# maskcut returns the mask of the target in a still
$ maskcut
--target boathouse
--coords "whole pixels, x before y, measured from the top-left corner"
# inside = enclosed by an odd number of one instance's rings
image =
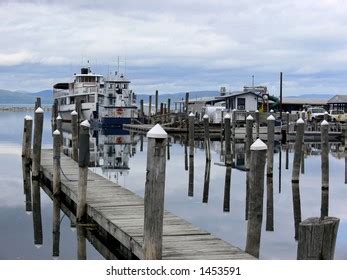
[[[328,100],[327,103],[329,106],[329,110],[337,110],[347,112],[347,95],[335,95],[335,96]]]
[[[259,95],[252,91],[234,91],[230,92],[225,94],[226,95],[216,97],[216,100],[221,101],[225,101],[226,109],[233,110],[233,109],[250,111],[254,111],[258,109],[258,102],[263,100],[259,96]]]
[[[324,107],[326,110],[328,106],[328,99],[326,98],[300,98],[284,97],[282,100],[282,107],[284,112],[288,111],[289,112],[297,111],[301,111],[306,108],[311,106]]]

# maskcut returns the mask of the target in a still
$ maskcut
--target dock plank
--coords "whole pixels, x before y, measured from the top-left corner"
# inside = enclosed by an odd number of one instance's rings
[[[105,230],[119,241],[134,254],[141,259],[143,258],[143,250],[144,202],[143,198],[127,189],[120,186],[89,170],[88,176],[87,197],[87,214]],[[254,259],[254,257],[246,253],[242,250],[214,236],[208,232],[165,210],[163,225],[163,259]],[[68,157],[62,154],[61,159],[62,169],[65,175],[61,174],[61,188],[63,193],[73,201],[77,203],[78,171],[78,164]],[[41,167],[41,171],[46,180],[52,181],[53,165],[53,157],[52,150],[42,150]]]

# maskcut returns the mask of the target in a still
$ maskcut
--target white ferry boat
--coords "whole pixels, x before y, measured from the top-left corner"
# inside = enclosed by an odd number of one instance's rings
[[[135,95],[129,88],[130,81],[125,78],[124,75],[115,73],[112,77],[104,78],[103,75],[92,73],[89,67],[81,69],[81,74],[74,74],[74,81],[70,83],[58,83],[53,86],[53,92],[54,100],[58,107],[58,111],[62,117],[64,122],[71,122],[71,112],[76,109],[76,105],[80,103],[80,120],[88,120],[94,125],[122,127],[122,124],[131,122],[131,118],[134,118],[137,110]]]

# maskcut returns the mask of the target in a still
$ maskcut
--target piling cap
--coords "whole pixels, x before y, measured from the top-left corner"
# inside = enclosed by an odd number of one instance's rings
[[[322,127],[323,126],[329,125],[329,122],[325,120],[324,119],[321,123]]]
[[[147,132],[147,138],[154,138],[161,139],[165,139],[167,138],[167,134],[165,130],[158,124],[156,124],[152,129]]]
[[[35,246],[38,250],[39,249],[42,247],[42,244],[35,244]]]
[[[287,110],[286,114],[290,114]]]
[[[231,118],[229,114],[227,113],[224,117],[224,119],[230,119]]]
[[[238,111],[235,109],[231,110],[234,111]]]
[[[38,107],[35,111],[35,113],[44,113],[43,109],[40,107]]]
[[[78,114],[75,110],[71,112],[71,115],[77,115]]]
[[[58,129],[54,131],[53,134],[54,135],[60,135],[60,131]]]
[[[203,119],[208,119],[210,117],[206,114],[204,114]]]
[[[248,120],[252,120],[253,122],[254,118],[251,116],[253,115],[247,115],[249,116],[245,119]]]
[[[189,117],[195,117],[195,115],[191,112],[189,115]]]
[[[90,124],[88,120],[86,120],[82,122],[81,125],[82,126],[84,126],[89,128],[90,126]]]
[[[329,113],[326,111],[323,113],[327,115]]]
[[[24,119],[27,120],[32,120],[32,117],[28,115],[26,115]]]
[[[257,150],[265,150],[267,149],[267,145],[261,140],[258,138],[250,147],[250,149],[254,151]]]
[[[254,111],[257,113],[259,113],[259,110]]]
[[[272,115],[268,116],[267,120],[272,121],[276,120],[274,119],[276,118]]]
[[[274,110],[272,109],[271,108],[270,113],[274,113]]]
[[[59,120],[63,119],[62,118],[60,114],[59,114],[56,119]]]
[[[303,124],[304,122],[305,121],[301,118],[299,118],[296,123],[299,124]]]
[[[306,113],[306,111],[304,110],[302,110],[302,113]]]

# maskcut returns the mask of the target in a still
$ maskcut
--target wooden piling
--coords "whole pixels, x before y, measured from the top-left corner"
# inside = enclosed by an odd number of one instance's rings
[[[78,161],[79,165],[79,170],[78,193],[77,204],[76,219],[79,224],[84,220],[86,212],[86,202],[87,190],[88,168],[90,159],[89,140],[89,133],[90,125],[87,119],[81,123],[80,127],[79,148],[79,157]]]
[[[23,139],[22,148],[22,156],[25,162],[27,165],[31,155],[32,128],[32,124],[33,122],[32,117],[28,116],[25,116],[24,121]]]
[[[40,97],[36,97],[35,106],[35,111],[39,108],[41,107],[41,98]]]
[[[57,130],[60,132],[59,137],[59,142],[61,148],[63,145],[63,138],[62,123],[62,118],[60,114],[59,114],[57,118],[56,117]]]
[[[60,137],[61,133],[58,129],[53,132],[53,195],[57,195],[60,194],[61,185],[61,181],[60,170],[61,169],[60,162],[60,151],[61,153],[60,144]]]
[[[270,115],[267,119],[267,193],[266,191],[267,196],[266,205],[266,230],[269,231],[273,231],[273,223],[274,219],[273,202],[274,201],[273,196],[273,167],[274,145],[274,141],[275,123],[275,119],[273,115]]]
[[[304,110],[302,110],[301,115],[302,120],[305,122],[306,122],[306,111]]]
[[[232,136],[233,140],[235,140],[236,126],[237,122],[236,117],[236,109],[233,109],[232,112]]]
[[[158,90],[156,90],[155,95],[155,115],[159,114],[158,113],[158,94],[159,96]]]
[[[189,156],[192,156],[194,153],[194,131],[195,115],[192,113],[190,113],[189,116],[189,149]]]
[[[190,113],[189,116],[189,172],[188,191],[188,196],[191,197],[193,196],[194,192],[194,136],[194,129],[195,115],[192,113]]]
[[[142,98],[140,101],[140,117],[143,124],[144,112],[144,102]]]
[[[260,115],[259,110],[256,110],[255,113],[256,130],[256,138],[259,138],[260,120]]]
[[[267,146],[259,139],[257,139],[251,146],[250,182],[250,190],[249,213],[249,218],[247,228],[247,233],[246,246],[245,251],[258,258],[259,256],[260,241],[261,235],[261,228],[263,216],[263,206],[264,184],[264,171],[265,167],[266,155]]]
[[[267,153],[267,176],[273,176],[273,163],[274,147],[274,143],[275,123],[275,119],[271,114],[267,119],[267,148],[268,146]]]
[[[294,148],[293,171],[292,169],[292,182],[299,182],[300,165],[301,159],[303,141],[305,125],[304,121],[300,118],[296,123],[297,128],[296,129],[296,136]]]
[[[321,196],[321,218],[328,216],[329,202],[329,124],[325,119],[321,124],[321,177],[322,181]]]
[[[292,193],[293,203],[294,221],[295,233],[294,237],[297,241],[298,235],[299,225],[301,221],[301,209],[300,192],[299,185],[300,167],[302,148],[303,139],[304,135],[305,124],[303,120],[299,118],[296,123],[297,128],[296,129],[296,136],[294,148],[293,170],[292,171]]]
[[[336,240],[338,229],[339,223],[339,219],[334,217],[330,217],[318,218],[309,218],[302,222],[299,227],[299,239],[297,253],[297,260],[333,260],[334,258]]]
[[[78,116],[76,111],[74,110],[71,114],[71,123],[72,141],[72,159],[76,161],[77,163],[78,159]]]
[[[324,113],[324,120],[328,122],[329,114],[326,110]]]
[[[249,201],[250,181],[250,177],[249,179],[250,173],[249,171],[250,167],[251,152],[250,148],[253,141],[253,124],[254,120],[252,116],[250,114],[246,119],[246,141],[245,145],[246,155],[246,199],[245,216],[245,220],[248,220],[249,206]]]
[[[157,124],[147,134],[148,142],[147,159],[146,178],[144,202],[144,259],[149,260],[160,260],[162,257],[162,241],[163,225],[164,203],[165,181],[165,177],[166,161],[165,152],[167,137],[167,133],[163,130],[161,126]]]
[[[86,230],[83,225],[76,224],[77,245],[77,260],[85,260],[87,259],[86,244],[86,234],[85,232]]]
[[[231,166],[232,164],[231,145],[231,123],[230,125],[231,119],[229,114],[226,114],[224,118],[224,125],[225,147],[225,153],[226,151],[225,158],[225,163],[227,166]]]
[[[151,117],[152,115],[152,108],[151,110],[152,106],[152,97],[150,94],[149,99],[149,107],[148,111],[149,123],[152,123]]]
[[[207,161],[210,161],[211,159],[210,145],[209,128],[209,118],[207,114],[206,113],[203,117],[204,127],[204,146],[206,158]]]
[[[44,112],[41,107],[39,107],[35,110],[34,121],[34,126],[33,147],[33,153],[32,160],[33,158],[32,169],[32,175],[33,179],[34,179],[38,178],[40,169],[41,154],[42,136],[43,130],[43,126]]]

